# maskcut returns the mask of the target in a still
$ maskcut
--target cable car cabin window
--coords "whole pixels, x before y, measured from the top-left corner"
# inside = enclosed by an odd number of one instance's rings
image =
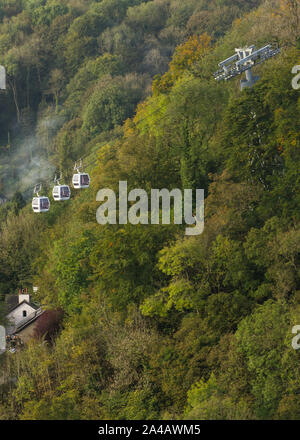
[[[70,191],[69,187],[65,186],[63,187],[61,187],[61,197],[67,198],[70,197]]]
[[[40,209],[49,209],[50,206],[48,198],[44,198],[40,199]]]
[[[82,174],[80,177],[80,184],[83,185],[88,186],[90,182],[89,176],[86,174]]]

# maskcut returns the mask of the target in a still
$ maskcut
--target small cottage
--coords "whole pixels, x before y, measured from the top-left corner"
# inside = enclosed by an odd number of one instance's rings
[[[8,323],[6,327],[6,334],[9,338],[14,335],[24,343],[28,342],[28,340],[32,338],[34,334],[34,330],[37,324],[38,318],[42,315],[43,311],[39,306],[32,302],[30,296],[27,291],[22,290],[19,294],[16,302],[16,298],[10,297],[8,302],[12,306],[10,306],[8,311],[7,318]]]

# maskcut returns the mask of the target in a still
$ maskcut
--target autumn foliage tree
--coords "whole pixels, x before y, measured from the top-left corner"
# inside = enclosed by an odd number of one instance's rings
[[[34,335],[36,339],[46,338],[44,339],[50,342],[53,340],[60,330],[63,317],[63,309],[51,309],[49,310],[45,310],[42,315],[38,318],[36,326],[34,330]]]
[[[169,71],[161,77],[157,76],[153,82],[152,90],[154,95],[164,92],[170,89],[174,83],[183,73],[188,71],[195,63],[203,58],[207,54],[211,47],[211,37],[206,33],[199,36],[195,35],[190,36],[186,42],[177,47],[170,63]]]

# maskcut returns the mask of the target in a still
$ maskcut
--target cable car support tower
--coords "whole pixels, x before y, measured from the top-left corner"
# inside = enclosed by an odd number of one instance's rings
[[[220,69],[214,73],[214,76],[217,81],[225,80],[226,81],[244,73],[246,74],[246,79],[242,79],[240,83],[240,89],[242,90],[247,87],[251,87],[259,80],[259,76],[254,76],[252,72],[252,68],[264,62],[268,59],[273,57],[280,53],[280,48],[274,48],[269,44],[257,50],[256,50],[254,45],[247,47],[235,49],[236,54],[219,63]]]

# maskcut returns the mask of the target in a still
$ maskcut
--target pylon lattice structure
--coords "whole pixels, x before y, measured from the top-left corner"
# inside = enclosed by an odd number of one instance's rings
[[[246,79],[241,80],[241,91],[246,87],[252,87],[260,77],[258,76],[254,76],[251,69],[256,66],[275,56],[280,53],[280,48],[274,48],[269,44],[257,50],[256,51],[254,45],[248,47],[235,49],[236,54],[219,63],[220,69],[214,73],[214,76],[217,81],[225,80],[226,81],[231,79],[238,75],[241,75],[244,71],[246,74]]]

